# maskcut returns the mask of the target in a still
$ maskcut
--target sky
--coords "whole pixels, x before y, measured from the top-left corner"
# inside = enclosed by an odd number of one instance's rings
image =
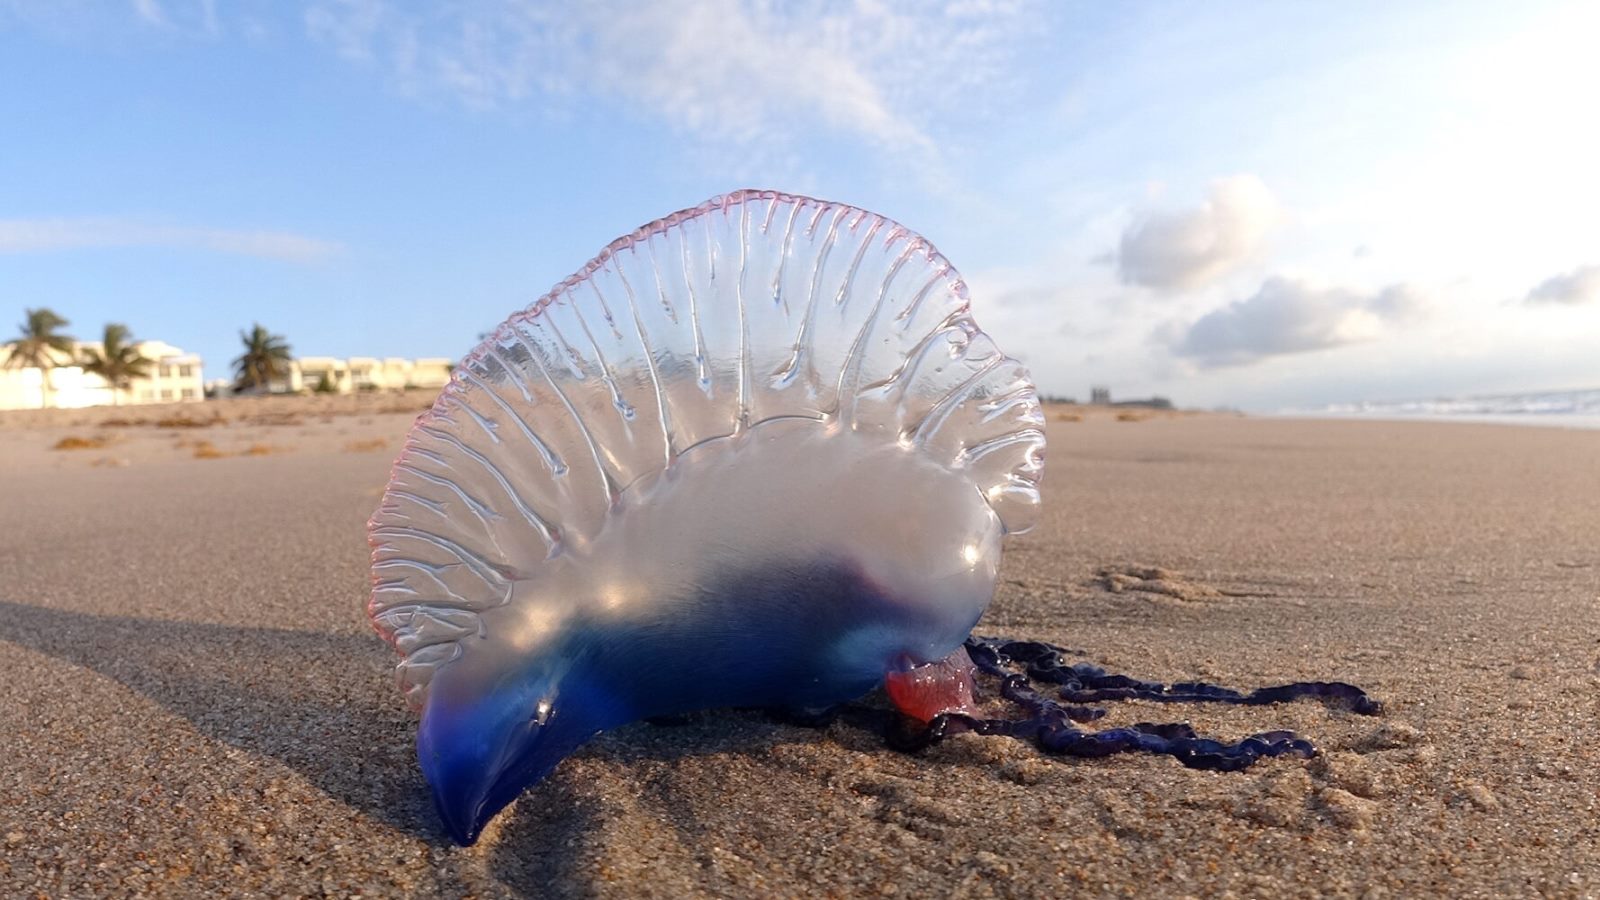
[[[1181,405],[1266,411],[1352,402],[1600,386],[1600,120],[1591,109],[1600,74],[1600,5],[1583,2],[1100,3],[961,0],[944,4],[871,0],[586,2],[330,0],[0,0],[0,341],[13,337],[27,307],[49,306],[89,340],[110,320],[204,356],[207,378],[226,377],[243,329],[258,321],[287,338],[297,355],[453,357],[579,267],[612,239],[662,215],[742,187],[772,188],[855,204],[893,218],[929,238],[967,278],[977,321],[1032,371],[1042,393],[1085,399],[1092,383],[1123,397],[1165,395]]]

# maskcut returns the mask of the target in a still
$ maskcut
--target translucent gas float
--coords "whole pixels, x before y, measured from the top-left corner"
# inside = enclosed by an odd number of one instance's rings
[[[420,715],[418,756],[452,836],[470,844],[487,820],[597,732],[638,719],[723,705],[822,709],[862,695],[899,673],[958,654],[993,593],[1003,540],[1034,523],[1045,448],[1044,421],[1030,376],[977,326],[961,276],[927,240],[887,218],[846,205],[768,191],[740,191],[660,219],[620,239],[530,307],[512,316],[463,360],[432,409],[415,423],[371,523],[373,624],[402,653],[398,683]]]

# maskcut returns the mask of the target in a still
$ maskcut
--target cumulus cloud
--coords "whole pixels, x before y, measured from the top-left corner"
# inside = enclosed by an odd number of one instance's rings
[[[1576,305],[1600,301],[1600,265],[1589,265],[1577,268],[1569,272],[1549,278],[1531,290],[1523,301],[1530,305]]]
[[[931,151],[935,143],[925,128],[980,87],[991,87],[1004,76],[1007,50],[1022,34],[1030,18],[1025,3],[1008,0],[951,4],[941,8],[817,0],[780,4],[731,0],[598,0],[570,5],[515,0],[402,8],[384,0],[316,0],[304,17],[309,34],[350,60],[383,68],[408,92],[450,92],[472,106],[491,107],[527,100],[618,99],[680,128],[712,138],[747,140],[817,124],[895,149]]]
[[[1165,291],[1176,291],[1200,287],[1229,272],[1255,255],[1281,214],[1279,204],[1261,180],[1248,174],[1213,181],[1208,198],[1199,208],[1147,214],[1123,232],[1117,255],[1118,272],[1123,281]]]
[[[1432,314],[1436,308],[1433,295],[1414,284],[1398,283],[1384,288],[1366,302],[1366,308],[1385,322],[1395,324],[1408,324],[1423,320]]]
[[[0,253],[40,252],[90,248],[133,247],[170,247],[198,249],[300,263],[314,262],[339,251],[338,244],[287,232],[186,227],[110,218],[79,218],[75,219],[0,219]]]
[[[1254,295],[1202,316],[1191,325],[1158,332],[1156,339],[1170,345],[1175,353],[1206,367],[1245,365],[1268,357],[1322,350],[1380,337],[1387,327],[1424,318],[1432,305],[1425,292],[1411,285],[1395,284],[1373,293],[1362,293],[1342,288],[1321,286],[1295,279],[1276,277],[1268,279]]]

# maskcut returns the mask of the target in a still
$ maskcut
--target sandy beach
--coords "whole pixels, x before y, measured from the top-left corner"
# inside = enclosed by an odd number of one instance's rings
[[[363,619],[368,563],[364,529],[409,423],[431,398],[419,394],[263,400],[0,415],[0,895],[727,896],[1600,896],[1600,432],[1458,424],[1256,419],[1225,416],[1053,414],[1043,524],[1009,544],[1000,590],[978,631],[1059,642],[1118,672],[1165,681],[1202,679],[1245,689],[1295,680],[1349,680],[1387,704],[1377,719],[1309,702],[1250,708],[1111,703],[1107,724],[1187,720],[1203,735],[1231,739],[1289,727],[1318,744],[1318,759],[1269,759],[1240,774],[1190,771],[1168,757],[1054,758],[1013,739],[962,735],[914,756],[887,750],[881,736],[843,720],[821,730],[779,724],[756,712],[712,711],[674,728],[637,724],[600,737],[507,811],[472,849],[453,847],[438,824],[413,755],[414,724],[390,680],[391,654]]]

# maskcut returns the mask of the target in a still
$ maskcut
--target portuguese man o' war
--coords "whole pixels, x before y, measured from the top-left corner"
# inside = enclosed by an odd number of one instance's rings
[[[1262,703],[1311,695],[1352,702],[1349,685],[1295,685],[1238,700],[1209,685],[1156,685],[1057,664],[1050,645],[968,638],[994,593],[1003,540],[1033,525],[1045,448],[1044,420],[1030,376],[975,324],[961,276],[925,239],[885,217],[842,204],[768,191],[739,191],[660,219],[610,244],[590,263],[504,323],[464,358],[431,410],[415,421],[370,524],[373,626],[401,653],[397,683],[420,717],[416,752],[442,818],[455,841],[470,845],[492,817],[599,731],[714,707],[764,707],[812,718],[883,685],[902,716],[890,744],[913,751],[960,729],[1032,739],[1045,751],[1097,755],[1128,750],[1170,753],[1190,765],[1235,769],[1263,755],[1310,752],[1291,735],[1271,732],[1232,746],[1200,741],[1177,725],[1078,733],[1083,707],[1063,707],[1029,687],[1029,677],[1084,694],[1068,703],[1124,697]],[[984,719],[973,694],[975,673],[1000,680],[999,695],[1024,709],[1020,721]]]
[[[398,683],[420,714],[418,757],[452,837],[470,844],[490,818],[596,732],[639,719],[726,705],[821,709],[860,696],[882,683],[886,674],[941,660],[959,649],[993,594],[1003,537],[1028,529],[1037,509],[1045,443],[1043,416],[1029,374],[976,326],[961,276],[924,238],[881,216],[842,204],[765,191],[741,191],[660,219],[612,243],[584,268],[505,323],[463,359],[435,405],[413,425],[372,522],[372,623],[402,653]]]

